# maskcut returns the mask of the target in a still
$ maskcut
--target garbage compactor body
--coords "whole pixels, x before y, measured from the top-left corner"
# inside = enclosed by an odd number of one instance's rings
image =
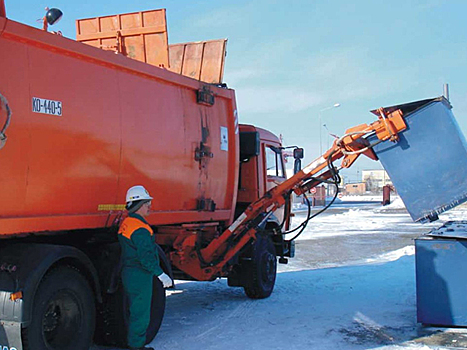
[[[147,221],[154,228],[161,269],[173,279],[210,280],[226,276],[230,286],[243,287],[250,297],[265,298],[272,293],[276,275],[276,256],[293,258],[293,242],[285,242],[283,231],[288,230],[290,206],[283,205],[261,222],[262,239],[230,240],[220,244],[220,253],[200,252],[218,243],[219,237],[252,202],[263,196],[271,187],[286,180],[283,154],[279,138],[264,129],[238,124],[234,91],[213,80],[222,78],[223,59],[214,60],[218,75],[211,75],[212,43],[197,47],[203,55],[183,54],[180,73],[145,62],[21,24],[7,19],[4,2],[0,0],[0,306],[0,348],[7,346],[12,349],[61,348],[88,349],[93,341],[126,348],[127,306],[121,281],[120,248],[117,237],[118,226],[125,215],[125,193],[133,185],[144,185],[154,198]],[[165,306],[165,289],[154,275],[150,324],[146,333],[148,341],[154,338],[162,322]],[[126,37],[138,36],[138,44],[153,28],[139,32],[127,28],[122,32],[129,47],[136,45]],[[195,61],[204,65],[193,80],[189,66]],[[225,40],[214,45],[222,55],[225,50]],[[144,44],[151,51],[152,38]],[[155,12],[140,13],[143,19]],[[255,273],[266,276],[257,280]],[[211,268],[217,260],[217,271]],[[128,18],[140,18],[133,13]]]
[[[123,209],[125,192],[131,185],[143,184],[155,198],[152,205],[153,211],[148,220],[155,225],[205,221],[232,222],[237,192],[239,147],[237,114],[234,91],[208,84],[127,58],[109,51],[104,51],[0,17],[0,92],[7,100],[12,112],[7,141],[0,151],[1,172],[0,177],[0,236],[19,235],[24,233],[94,228],[111,226]],[[1,127],[6,122],[2,116]]]

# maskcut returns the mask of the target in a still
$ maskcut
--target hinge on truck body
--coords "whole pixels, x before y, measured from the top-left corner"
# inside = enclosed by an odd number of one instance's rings
[[[214,153],[210,152],[210,147],[206,146],[203,142],[200,142],[200,146],[195,149],[195,161],[201,162],[200,161],[204,158],[213,158],[213,154]]]
[[[214,105],[215,100],[214,93],[206,86],[204,86],[204,87],[198,90],[197,93],[197,103],[206,105],[210,106]]]
[[[214,212],[216,208],[216,203],[210,198],[198,198],[197,201],[197,210],[200,211],[207,211]]]

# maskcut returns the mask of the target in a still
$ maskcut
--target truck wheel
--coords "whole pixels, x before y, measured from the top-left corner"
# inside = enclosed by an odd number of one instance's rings
[[[275,248],[270,237],[257,236],[258,237],[253,247],[252,256],[252,260],[248,262],[246,270],[246,277],[244,289],[247,296],[254,299],[260,299],[269,297],[273,290],[275,283],[277,268],[277,261],[275,253]]]
[[[121,282],[118,289],[114,294],[107,296],[104,302],[103,310],[101,315],[100,328],[96,341],[104,345],[112,345],[126,347],[127,343],[127,339],[129,312],[128,300],[124,292]],[[151,312],[150,323],[147,330],[146,337],[146,343],[150,343],[154,339],[162,323],[165,309],[166,295],[165,290],[156,276],[153,283],[153,295],[151,305]]]
[[[91,345],[95,324],[95,305],[93,293],[86,279],[80,272],[69,266],[60,266],[47,273],[37,290],[34,300],[31,323],[28,327],[22,330],[23,349],[28,350],[88,350]]]

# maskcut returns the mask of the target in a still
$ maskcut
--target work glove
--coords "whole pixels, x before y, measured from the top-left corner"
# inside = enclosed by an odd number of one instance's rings
[[[161,282],[164,288],[168,288],[172,286],[173,285],[173,281],[172,280],[167,274],[163,273],[162,274],[158,276],[158,278]]]

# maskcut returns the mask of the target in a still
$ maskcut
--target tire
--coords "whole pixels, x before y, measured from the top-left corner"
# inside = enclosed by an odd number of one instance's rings
[[[147,330],[146,337],[146,343],[150,343],[154,339],[158,332],[160,328],[162,323],[165,310],[166,299],[166,295],[165,290],[162,284],[159,279],[155,276],[153,283],[153,296],[151,304],[151,314],[150,323]]]
[[[253,246],[251,257],[251,261],[247,262],[245,271],[246,275],[244,287],[244,291],[249,298],[256,299],[262,299],[270,296],[274,288],[277,270],[277,260],[274,245],[271,238],[267,236],[259,236]]]
[[[115,293],[106,297],[99,319],[99,331],[95,341],[103,345],[111,345],[123,347],[127,346],[128,321],[129,317],[129,307],[128,300],[124,292],[122,284],[120,283],[118,289]],[[154,277],[153,284],[153,295],[151,305],[151,314],[150,323],[147,330],[146,337],[146,343],[150,343],[153,340],[161,326],[165,310],[166,298],[165,290],[157,277]]]
[[[29,326],[22,330],[23,350],[88,350],[92,342],[95,325],[95,304],[93,292],[85,277],[77,270],[69,266],[60,266],[48,272],[40,284],[36,293],[32,313],[32,320]]]

